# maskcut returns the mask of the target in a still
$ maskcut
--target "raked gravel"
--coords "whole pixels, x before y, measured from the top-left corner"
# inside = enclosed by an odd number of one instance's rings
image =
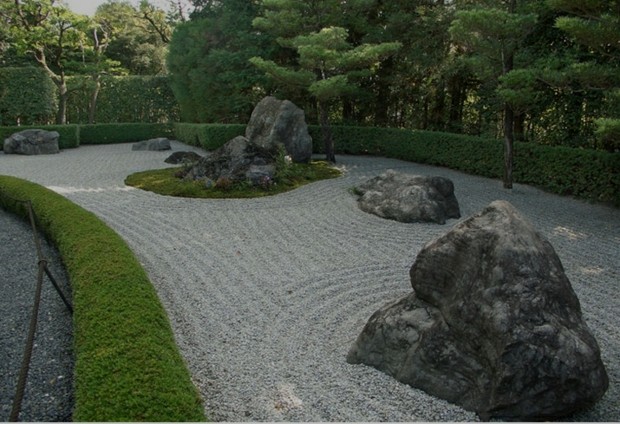
[[[209,200],[166,197],[124,186],[124,178],[133,172],[170,166],[163,161],[171,152],[133,152],[130,144],[114,145],[84,146],[55,155],[37,156],[0,155],[0,174],[14,175],[49,187],[99,216],[124,238],[146,269],[168,313],[177,342],[203,398],[208,419],[222,421],[476,421],[476,415],[403,384],[368,366],[347,364],[344,356],[374,310],[412,291],[407,272],[423,245],[498,198],[514,204],[552,243],[581,302],[584,316],[600,345],[611,383],[608,392],[594,408],[570,418],[579,421],[620,421],[620,271],[620,210],[550,194],[518,183],[513,190],[505,190],[499,181],[468,175],[451,170],[378,157],[337,156],[338,165],[345,173],[341,178],[314,183],[285,194],[257,199]],[[397,223],[364,213],[357,206],[351,187],[388,169],[452,179],[463,218],[449,221],[446,225]],[[200,150],[173,141],[173,151]]]

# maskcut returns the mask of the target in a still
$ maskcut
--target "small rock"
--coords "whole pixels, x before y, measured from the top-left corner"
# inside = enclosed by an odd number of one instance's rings
[[[167,158],[163,161],[170,164],[188,164],[195,163],[203,157],[195,152],[189,151],[178,151],[173,153]]]
[[[134,151],[162,151],[171,149],[170,140],[166,138],[155,138],[152,139],[141,141],[133,144],[132,149]]]

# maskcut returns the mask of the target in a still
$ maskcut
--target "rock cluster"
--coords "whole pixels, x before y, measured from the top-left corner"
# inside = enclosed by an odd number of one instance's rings
[[[13,134],[4,140],[3,149],[5,154],[39,155],[42,154],[54,154],[60,152],[59,145],[59,133],[55,131],[48,131],[40,129],[28,129]]]
[[[443,177],[430,177],[400,173],[393,170],[388,171],[357,186],[355,191],[362,196],[358,199],[358,206],[364,211],[385,218],[407,223],[414,222],[433,222],[444,225],[448,218],[457,218],[461,216],[458,202],[454,194],[454,186],[451,180]]]
[[[591,405],[604,394],[608,386],[608,378],[600,356],[598,344],[583,320],[578,299],[551,244],[507,202],[496,201],[443,236],[425,245],[410,270],[413,293],[374,312],[346,358],[349,362],[371,365],[403,382],[478,413],[483,419],[494,418],[527,421],[559,418]]]
[[[214,182],[223,181],[232,183],[249,181],[253,185],[269,185],[275,176],[276,168],[276,160],[282,147],[293,162],[309,162],[312,152],[312,140],[308,133],[303,111],[288,100],[281,101],[271,97],[265,97],[255,108],[246,129],[245,136],[237,136],[198,161],[185,175],[185,179],[202,180],[209,186]]]
[[[250,181],[254,184],[266,183],[275,176],[275,163],[278,153],[278,146],[274,145],[266,147],[251,142],[243,136],[238,136],[228,142],[224,145],[207,156],[199,160],[185,175],[185,179],[202,180],[209,184],[219,181],[237,182],[242,181]]]

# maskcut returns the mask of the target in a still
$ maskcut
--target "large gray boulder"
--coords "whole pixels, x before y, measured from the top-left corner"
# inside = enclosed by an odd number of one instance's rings
[[[217,182],[223,178],[231,183],[249,181],[253,184],[262,184],[272,180],[276,171],[275,163],[278,152],[278,147],[274,145],[266,147],[250,141],[242,136],[237,136],[207,156],[200,159],[188,172],[184,178],[194,180],[200,180]]]
[[[161,138],[157,138],[145,140],[135,143],[131,146],[133,151],[161,151],[170,150],[171,148],[170,139],[163,137],[159,137]]]
[[[458,202],[454,194],[454,186],[451,180],[443,177],[431,177],[401,173],[393,170],[388,171],[357,186],[355,191],[362,196],[358,200],[359,207],[364,211],[385,218],[407,223],[416,222],[433,222],[444,225],[448,218],[457,218],[461,216]]]
[[[349,362],[371,365],[403,382],[478,413],[484,419],[494,418],[525,421],[560,418],[587,407],[603,396],[609,384],[596,341],[583,320],[579,302],[551,244],[507,202],[495,201],[480,213],[455,226],[452,231],[426,245],[418,255],[410,271],[413,293],[392,304],[385,306],[373,314],[347,356]]]
[[[303,163],[307,162],[311,159],[312,151],[312,142],[305,119],[304,111],[288,100],[279,100],[274,97],[269,96],[262,99],[255,107],[246,128],[245,135],[247,139],[256,144],[269,149],[278,144],[283,145],[293,161]]]
[[[48,131],[40,129],[28,129],[13,134],[4,140],[3,149],[5,154],[39,155],[42,154],[54,154],[60,152],[58,140],[59,138],[59,133],[55,131]]]

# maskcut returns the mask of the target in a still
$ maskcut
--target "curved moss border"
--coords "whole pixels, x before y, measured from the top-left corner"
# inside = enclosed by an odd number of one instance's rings
[[[74,305],[75,381],[75,400],[74,421],[205,421],[201,400],[178,349],[166,314],[149,279],[133,253],[119,235],[94,215],[60,195],[37,184],[16,177],[0,176],[0,207],[24,217],[24,209],[6,196],[31,201],[42,230],[59,250],[71,281]]]

